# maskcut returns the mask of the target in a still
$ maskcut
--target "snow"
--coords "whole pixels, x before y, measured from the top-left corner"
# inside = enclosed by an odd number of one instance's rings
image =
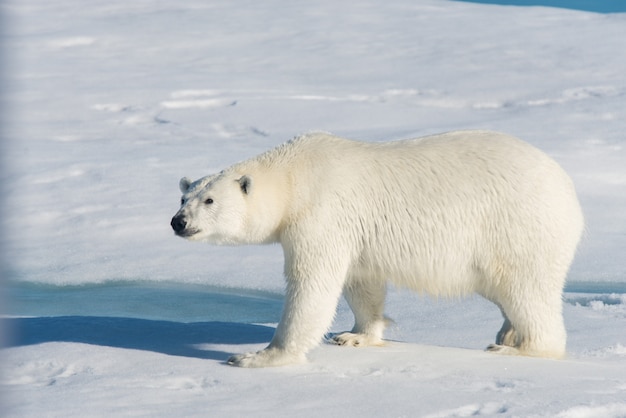
[[[554,8],[501,6],[437,0],[374,2],[200,1],[171,2],[94,0],[85,5],[74,0],[11,0],[3,2],[4,95],[3,122],[4,256],[3,325],[13,330],[1,356],[2,416],[332,416],[502,416],[625,417],[626,411],[626,132],[626,13],[602,14]],[[569,276],[564,312],[568,334],[568,358],[560,361],[499,356],[483,352],[501,324],[498,308],[479,298],[439,301],[391,288],[386,313],[396,321],[387,332],[387,347],[354,349],[323,344],[311,353],[307,364],[279,369],[243,370],[223,365],[229,354],[259,349],[270,339],[279,314],[283,288],[281,251],[277,246],[220,248],[187,242],[173,236],[168,223],[179,205],[178,179],[183,176],[198,177],[265,150],[308,130],[325,130],[351,138],[374,141],[398,139],[463,128],[496,129],[519,136],[551,154],[573,176],[586,217],[587,231]],[[332,332],[352,327],[350,311],[342,301]]]

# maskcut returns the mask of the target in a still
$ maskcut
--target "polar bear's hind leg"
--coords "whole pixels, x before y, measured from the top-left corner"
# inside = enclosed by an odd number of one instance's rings
[[[504,312],[502,312],[504,318],[504,322],[501,328],[496,337],[496,345],[500,345],[505,346],[514,347],[518,345],[518,337],[515,329],[508,318]]]
[[[562,290],[553,284],[549,286],[539,286],[543,288],[539,292],[530,285],[525,288],[520,288],[513,294],[508,294],[506,300],[499,301],[505,320],[503,325],[496,337],[496,344],[489,345],[486,350],[502,354],[523,355],[554,358],[560,358],[564,356],[566,343],[566,333],[562,313]]]

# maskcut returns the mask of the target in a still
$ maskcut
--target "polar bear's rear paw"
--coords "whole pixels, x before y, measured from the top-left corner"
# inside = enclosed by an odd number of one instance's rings
[[[492,352],[497,354],[512,355],[518,355],[536,357],[550,358],[555,359],[560,359],[566,356],[565,350],[559,347],[555,349],[543,349],[541,350],[537,349],[519,348],[496,344],[492,344],[487,347],[486,351]]]
[[[305,362],[305,358],[304,354],[300,355],[293,354],[277,348],[266,348],[266,349],[253,353],[249,353],[234,355],[228,359],[227,364],[239,367],[251,368],[272,367],[282,366],[292,364],[296,364]]]
[[[383,340],[377,337],[373,337],[367,334],[346,332],[338,334],[332,336],[329,341],[332,343],[343,346],[363,347],[366,346],[380,346],[384,345]]]
[[[490,344],[486,349],[486,351],[498,354],[507,355],[519,355],[521,354],[519,349],[506,345],[494,344]]]

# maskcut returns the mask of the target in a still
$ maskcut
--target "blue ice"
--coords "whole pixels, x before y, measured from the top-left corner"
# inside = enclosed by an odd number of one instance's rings
[[[468,2],[488,4],[524,6],[541,6],[563,8],[578,10],[601,13],[615,13],[626,12],[626,1],[622,0],[457,0]]]

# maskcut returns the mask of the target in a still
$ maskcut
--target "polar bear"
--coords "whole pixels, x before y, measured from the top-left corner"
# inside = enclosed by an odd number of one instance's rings
[[[333,336],[336,344],[354,346],[381,345],[386,319],[383,314],[387,282],[430,295],[452,297],[476,293],[498,305],[505,320],[489,352],[559,358],[565,354],[566,335],[562,314],[562,294],[565,278],[583,230],[583,218],[572,181],[556,162],[531,145],[510,136],[488,131],[458,131],[420,138],[382,143],[358,142],[323,133],[305,134],[258,156],[198,180],[181,179],[182,205],[170,223],[178,237],[224,245],[281,243],[283,249],[286,296],[281,320],[268,347],[259,352],[232,356],[227,363],[244,367],[278,366],[305,361],[306,352],[318,344],[331,325],[342,292],[356,317],[353,330]]]

